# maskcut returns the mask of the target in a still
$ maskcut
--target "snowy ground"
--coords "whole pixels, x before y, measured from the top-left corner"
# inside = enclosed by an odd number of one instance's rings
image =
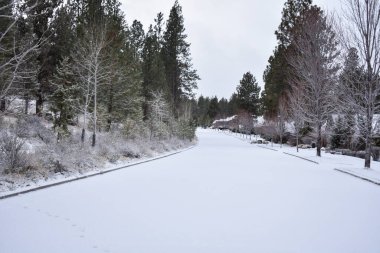
[[[328,155],[316,164],[275,151],[261,148],[212,130],[202,130],[198,132],[199,145],[195,148],[177,155],[112,173],[74,182],[0,201],[0,252],[22,253],[27,252],[87,252],[180,253],[285,252],[357,252],[376,253],[380,252],[379,236],[380,232],[380,190],[379,186],[333,170],[338,159],[342,168],[352,163],[350,156],[329,161]]]
[[[316,157],[316,149],[301,149],[297,152],[296,148],[285,145],[276,144],[272,143],[267,144],[255,144],[259,147],[268,149],[272,149],[278,152],[287,154],[306,159],[321,165],[321,168],[329,169],[333,169],[345,172],[350,174],[370,181],[376,184],[380,185],[380,162],[371,161],[371,169],[364,169],[364,160],[359,158],[328,153],[322,152],[322,157]],[[220,131],[220,133],[223,133],[241,140],[242,141],[249,143],[253,140],[262,139],[258,137],[238,134],[227,131]]]

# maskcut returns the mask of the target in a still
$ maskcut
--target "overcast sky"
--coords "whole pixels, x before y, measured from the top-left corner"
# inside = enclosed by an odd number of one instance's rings
[[[282,10],[285,0],[179,0],[183,10],[186,32],[188,36],[187,40],[191,45],[191,50],[194,66],[197,70],[202,80],[198,82],[198,95],[215,96],[229,98],[236,88],[245,72],[250,71],[256,78],[263,90],[264,84],[262,78],[268,59],[277,43],[274,33],[280,23]],[[166,21],[175,0],[122,0],[122,9],[126,15],[126,19],[129,25],[136,19],[143,23],[145,31],[158,13],[163,11]],[[314,3],[329,11],[340,9],[340,0],[313,0]]]

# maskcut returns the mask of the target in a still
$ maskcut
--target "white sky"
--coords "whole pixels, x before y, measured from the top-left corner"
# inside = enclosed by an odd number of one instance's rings
[[[178,0],[183,9],[186,32],[188,36],[187,40],[191,45],[191,50],[194,66],[202,79],[198,83],[197,95],[214,96],[229,98],[236,88],[245,72],[251,71],[263,88],[264,84],[262,78],[267,62],[277,43],[274,33],[280,23],[282,10],[285,0],[184,0]],[[143,23],[145,31],[153,21],[158,12],[163,12],[166,20],[175,0],[122,0],[122,9],[126,15],[126,19],[129,25],[136,19]],[[314,0],[313,2],[327,11],[340,10],[340,0]]]

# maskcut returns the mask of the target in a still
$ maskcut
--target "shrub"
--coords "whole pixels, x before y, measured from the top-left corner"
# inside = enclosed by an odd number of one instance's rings
[[[26,115],[19,118],[18,117],[17,124],[17,135],[22,138],[26,138],[37,137],[47,144],[49,144],[55,142],[55,136],[52,130],[43,125],[41,119],[36,116],[32,116]]]
[[[7,173],[11,172],[12,173],[17,171],[17,169],[20,169],[26,165],[25,152],[21,151],[24,144],[24,140],[18,137],[15,133],[3,132],[0,137],[0,143],[1,163],[2,167],[6,170],[3,171]]]

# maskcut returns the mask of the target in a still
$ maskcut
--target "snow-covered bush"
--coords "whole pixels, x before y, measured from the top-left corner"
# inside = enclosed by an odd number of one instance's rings
[[[3,167],[3,172],[8,173],[12,173],[23,168],[27,163],[25,153],[22,149],[25,142],[26,141],[17,136],[17,134],[13,132],[8,132],[2,131],[0,138],[0,167]]]
[[[181,120],[178,120],[178,125],[179,131],[177,136],[182,139],[186,139],[190,140],[194,139],[195,135],[195,131],[196,127],[193,125],[191,121],[183,119],[179,119]]]
[[[18,135],[19,136],[23,138],[37,138],[41,139],[44,143],[49,144],[55,142],[55,136],[53,130],[47,126],[43,124],[41,119],[39,117],[35,116],[24,115],[20,117],[19,117],[17,121]]]
[[[123,130],[123,134],[129,139],[143,138],[147,138],[149,135],[149,130],[147,127],[145,122],[141,120],[138,120],[128,119],[123,122],[124,127]]]

